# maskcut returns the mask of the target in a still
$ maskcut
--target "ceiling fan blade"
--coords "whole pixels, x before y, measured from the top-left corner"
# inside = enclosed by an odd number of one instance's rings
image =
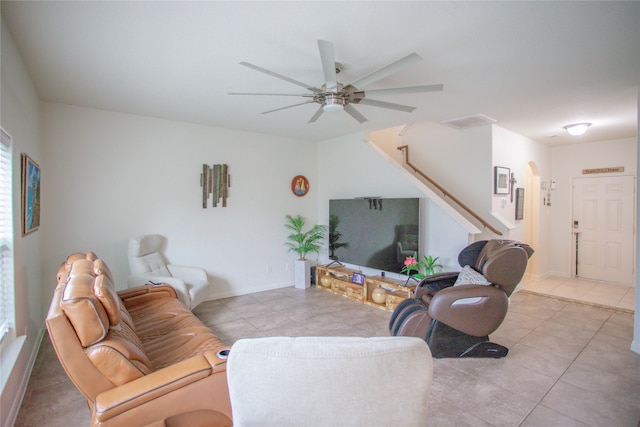
[[[324,40],[318,40],[318,44],[326,86],[326,91],[333,91],[337,90],[337,80],[335,58],[333,45],[331,42]]]
[[[313,103],[316,101],[311,100],[309,101],[308,101],[300,103],[287,106],[271,110],[260,113],[262,114],[266,114],[282,110],[298,106],[311,103]]]
[[[308,123],[312,123],[316,122],[319,117],[323,114],[324,110],[322,104],[313,116],[312,116],[308,122]]]
[[[240,64],[247,67],[286,81],[295,84],[304,88],[311,91],[320,91],[320,89],[315,87],[288,77],[247,62],[240,62]]]
[[[366,90],[364,95],[388,95],[407,94],[411,93],[434,92],[443,91],[443,84],[436,84],[434,85],[429,85],[406,87],[396,88],[380,89]]]
[[[228,95],[248,95],[269,96],[288,96],[309,97],[313,97],[313,94],[304,94],[282,93],[256,93],[234,92],[228,92]]]
[[[415,107],[398,104],[382,101],[369,99],[367,98],[363,98],[357,103],[361,104],[390,109],[392,109],[407,112],[412,112],[417,108]]]
[[[365,117],[352,106],[351,104],[348,104],[344,106],[344,111],[346,112],[356,120],[360,123],[363,123],[368,121],[366,117]]]
[[[408,55],[369,74],[351,83],[351,85],[357,88],[364,88],[378,80],[393,74],[408,66],[421,60],[421,57],[415,52]]]

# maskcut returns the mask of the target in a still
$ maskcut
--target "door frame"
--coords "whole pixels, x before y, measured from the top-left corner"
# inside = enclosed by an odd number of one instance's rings
[[[630,177],[633,181],[632,207],[633,211],[632,216],[634,219],[632,226],[633,233],[632,242],[633,253],[632,256],[633,261],[632,266],[633,270],[632,275],[635,279],[636,271],[637,237],[637,176],[630,174],[624,173],[622,174],[598,174],[597,176],[589,175],[585,175],[575,176],[571,178],[571,187],[570,216],[569,220],[571,221],[575,218],[574,205],[575,182],[577,179],[594,178],[603,178]],[[576,273],[576,246],[575,235],[572,222],[570,225],[570,256],[571,264],[569,267],[570,273],[570,277],[575,278],[581,278]],[[629,286],[636,287],[636,281],[633,279]],[[597,280],[593,279],[584,278],[584,280]]]

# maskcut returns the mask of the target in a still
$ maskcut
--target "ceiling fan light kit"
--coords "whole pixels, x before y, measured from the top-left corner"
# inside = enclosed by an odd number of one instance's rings
[[[364,76],[349,84],[342,84],[337,81],[337,74],[342,70],[342,65],[336,61],[332,42],[318,39],[318,44],[325,83],[320,87],[316,87],[247,62],[241,62],[240,64],[247,67],[302,87],[310,92],[302,94],[272,93],[244,93],[234,92],[228,94],[235,95],[297,96],[311,99],[307,101],[270,110],[261,114],[266,114],[306,104],[317,103],[320,107],[307,123],[313,123],[325,112],[344,111],[361,124],[368,120],[351,104],[360,104],[406,112],[412,112],[416,107],[371,99],[366,95],[396,95],[412,93],[435,92],[443,90],[443,84],[368,90],[362,89],[377,81],[393,74],[421,59],[416,53],[412,53],[398,60]]]
[[[591,125],[591,123],[577,123],[573,124],[567,125],[563,127],[570,135],[575,136],[579,136],[584,134],[588,129]]]
[[[322,105],[323,111],[328,112],[344,111],[344,99],[338,96],[330,96],[325,98],[324,104]]]

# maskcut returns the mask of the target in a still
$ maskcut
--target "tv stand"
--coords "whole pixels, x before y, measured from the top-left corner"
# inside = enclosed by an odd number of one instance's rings
[[[417,284],[410,284],[404,286],[405,281],[381,276],[366,276],[362,285],[352,282],[353,273],[363,274],[360,270],[351,269],[343,266],[332,266],[333,263],[326,265],[318,265],[316,268],[316,287],[325,291],[351,299],[383,310],[392,312],[400,302],[413,296]],[[372,297],[373,290],[378,287],[382,287],[386,289],[387,297],[385,303],[381,304],[374,301]]]

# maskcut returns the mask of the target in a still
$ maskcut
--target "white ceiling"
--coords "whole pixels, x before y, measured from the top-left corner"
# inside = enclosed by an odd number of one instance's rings
[[[632,137],[637,135],[638,88],[640,79],[640,2],[361,2],[283,2],[201,1],[191,2],[1,1],[1,11],[43,100],[313,140],[321,140],[358,131],[370,131],[418,121],[441,121],[479,113],[497,120],[497,125],[551,145]],[[264,115],[259,113],[305,100],[296,98],[261,96],[230,96],[227,92],[301,92],[299,87],[240,65],[243,60],[316,86],[324,83],[317,43],[318,38],[334,42],[336,59],[345,66],[338,81],[351,81],[415,51],[423,61],[375,83],[368,89],[443,83],[444,92],[385,96],[376,99],[419,107],[412,114],[362,105],[355,107],[370,120],[362,125],[343,112],[323,114],[316,123],[306,124],[318,107],[313,103]],[[562,125],[584,121],[594,123],[587,134],[579,138],[567,136]]]

